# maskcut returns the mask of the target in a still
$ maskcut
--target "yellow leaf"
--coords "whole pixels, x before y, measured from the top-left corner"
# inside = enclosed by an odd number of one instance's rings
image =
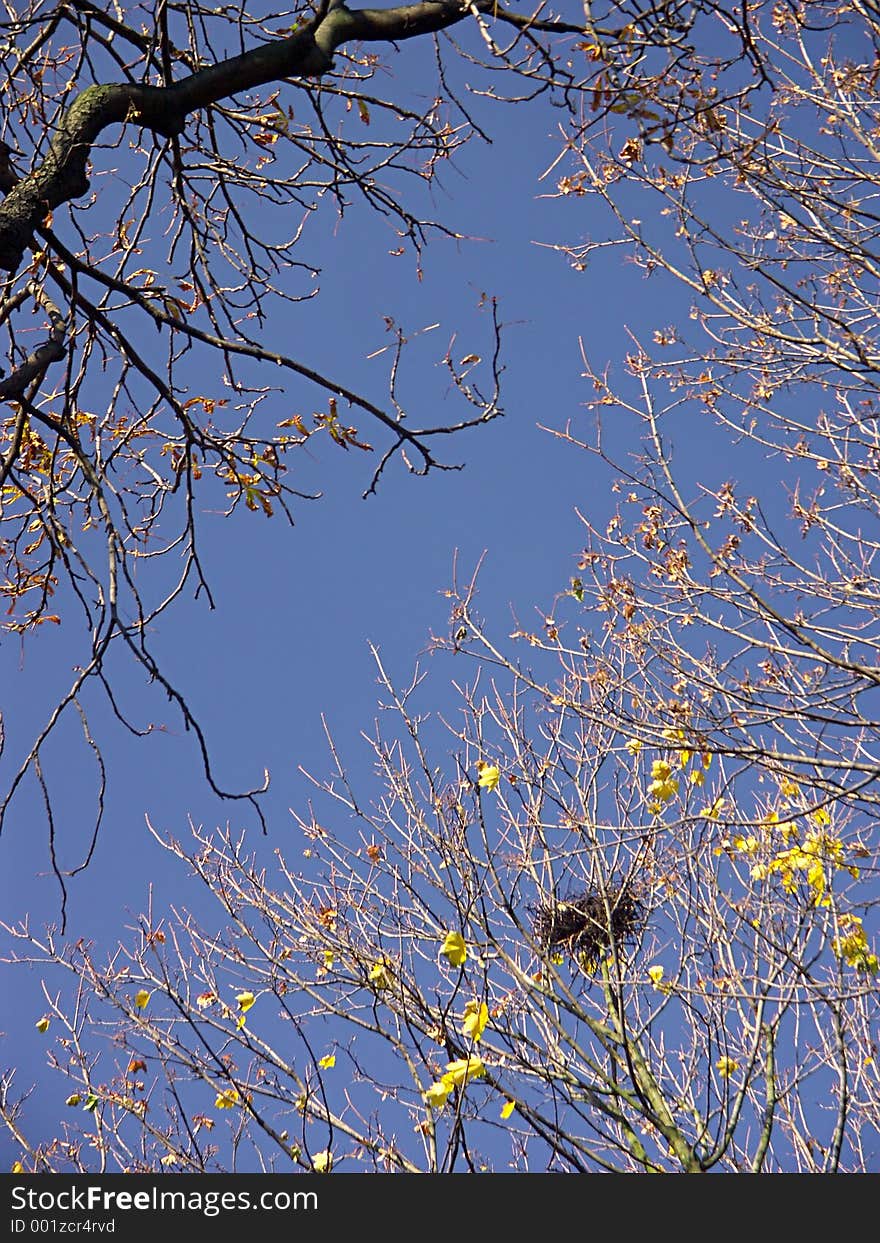
[[[219,1109],[226,1109],[233,1108],[239,1101],[239,1094],[236,1089],[232,1088],[223,1091],[218,1094],[215,1100],[215,1107]]]
[[[466,1004],[463,1017],[463,1034],[472,1038],[475,1043],[479,1041],[488,1021],[488,1008],[485,1002],[480,1002],[472,1000]]]
[[[81,1094],[77,1093],[72,1093],[65,1101],[65,1105],[69,1107],[75,1107],[80,1104],[82,1099]]]
[[[728,1079],[735,1073],[738,1068],[737,1062],[733,1059],[727,1056],[723,1056],[716,1064],[719,1073],[722,1078]]]
[[[480,787],[490,792],[494,791],[498,785],[500,780],[500,769],[496,766],[480,761],[477,766],[479,774],[478,783]]]
[[[319,1068],[326,1070],[331,1069],[335,1066],[336,1059],[334,1054],[329,1054],[319,1059],[318,1064]]]
[[[484,1076],[485,1068],[481,1059],[475,1055],[465,1059],[459,1059],[447,1064],[447,1068],[441,1080],[443,1084],[451,1089],[462,1087],[473,1079]]]
[[[255,997],[253,993],[249,991],[243,991],[236,995],[236,999],[241,1013],[236,1025],[239,1030],[243,1029],[247,1020],[247,1013],[255,1002]]]
[[[443,1109],[453,1088],[442,1082],[435,1082],[423,1093],[423,1097],[426,1103],[437,1109]]]
[[[880,959],[870,951],[861,918],[854,915],[844,913],[839,918],[840,936],[833,938],[832,947],[835,953],[855,969],[871,974],[880,973]]]
[[[668,777],[666,778],[658,778],[652,781],[648,787],[648,794],[660,800],[660,807],[664,803],[672,799],[679,791],[679,782],[677,778]]]
[[[702,817],[715,821],[719,819],[721,812],[724,807],[725,801],[723,797],[718,797],[710,807],[703,808],[698,814]]]
[[[647,973],[655,988],[659,988],[664,975],[664,969],[662,965],[656,965],[649,968]]]
[[[136,1007],[141,1010],[145,1009],[151,997],[151,992],[145,989],[141,989],[135,994],[134,1002]]]
[[[391,975],[389,965],[384,961],[377,961],[370,969],[368,976],[369,982],[377,989],[384,989],[391,987]]]
[[[36,1022],[35,1027],[42,1035],[48,1030],[50,1023],[50,1019],[45,1016]]]
[[[741,853],[750,854],[756,853],[760,848],[760,843],[754,835],[749,835],[747,838],[740,835],[735,835],[732,841],[733,848]]]
[[[501,1119],[504,1120],[508,1119],[514,1111],[515,1107],[515,1102],[512,1100],[508,1100],[502,1108],[500,1115]]]
[[[330,1150],[325,1150],[314,1154],[312,1161],[312,1167],[315,1172],[323,1174],[331,1172],[333,1165],[333,1158]]]
[[[23,1164],[19,1160],[13,1163],[11,1169],[11,1173],[16,1174],[21,1174],[25,1172]]]
[[[171,1153],[161,1158],[161,1164],[164,1166],[168,1166],[176,1163],[178,1159],[176,1154]]]
[[[467,945],[461,933],[452,931],[446,935],[440,952],[453,967],[461,967],[467,958]]]

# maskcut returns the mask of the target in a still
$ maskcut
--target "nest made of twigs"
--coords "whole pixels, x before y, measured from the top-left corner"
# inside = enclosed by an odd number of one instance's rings
[[[532,906],[534,936],[547,954],[568,954],[586,964],[597,962],[601,954],[613,944],[620,946],[632,943],[645,922],[645,906],[630,885],[623,885],[601,891],[594,888]]]

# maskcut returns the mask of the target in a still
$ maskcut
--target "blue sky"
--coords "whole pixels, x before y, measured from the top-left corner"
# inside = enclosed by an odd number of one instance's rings
[[[605,236],[607,225],[591,198],[550,199],[556,177],[538,180],[559,149],[554,112],[539,103],[489,109],[493,145],[472,144],[445,174],[435,209],[452,225],[484,241],[435,241],[424,255],[421,281],[411,255],[389,258],[393,236],[358,205],[339,223],[328,203],[309,257],[322,267],[322,294],[267,325],[267,335],[301,360],[380,401],[385,391],[388,356],[368,357],[388,341],[382,317],[391,314],[409,333],[440,322],[414,345],[405,391],[414,423],[443,422],[448,386],[437,363],[454,332],[459,355],[485,348],[488,327],[478,305],[482,293],[497,297],[504,328],[504,418],[439,446],[446,461],[465,463],[465,470],[414,478],[396,466],[383,477],[377,496],[361,500],[376,459],[323,442],[305,468],[303,487],[321,487],[323,500],[297,505],[295,528],[242,511],[231,520],[207,512],[201,519],[202,552],[217,609],[186,597],[158,622],[151,636],[154,652],[205,728],[217,779],[229,789],[259,784],[265,767],[271,774],[265,842],[245,804],[219,802],[204,785],[196,746],[162,696],[125,663],[117,667],[118,684],[136,719],[168,727],[140,741],[121,731],[96,697],[92,725],[109,769],[107,808],[94,860],[69,886],[68,933],[112,948],[152,893],[156,906],[195,901],[178,868],[148,835],[144,820],[177,837],[186,836],[187,824],[248,826],[254,848],[271,853],[291,840],[290,806],[302,807],[309,791],[298,767],[322,774],[330,767],[320,721],[324,714],[344,759],[365,776],[369,760],[358,736],[375,718],[377,689],[368,643],[376,643],[392,676],[405,681],[417,661],[435,667],[422,701],[439,712],[453,704],[454,661],[425,656],[432,632],[445,633],[453,557],[466,577],[484,553],[479,604],[496,634],[550,612],[555,596],[568,587],[584,537],[575,509],[587,510],[599,526],[613,507],[607,471],[539,427],[563,428],[570,419],[588,435],[590,388],[581,375],[580,338],[594,363],[619,368],[632,331],[646,335],[687,312],[687,300],[660,277],[648,281],[613,249],[601,252],[579,273],[548,245]],[[83,636],[74,623],[43,628],[22,647],[10,636],[0,645],[0,664],[8,741],[0,772],[5,777],[27,747],[83,650]],[[46,832],[37,793],[30,783],[18,797],[3,834],[0,905],[7,919],[58,920],[58,884],[48,872]],[[0,1064],[18,1066],[18,1089],[41,1082],[26,1117],[35,1135],[55,1130],[58,1098],[44,1077],[45,1045],[33,1030],[43,1006],[36,972],[1,969],[4,1031]],[[59,810],[58,833],[65,865],[75,864],[89,839],[94,773],[71,720],[47,748],[46,771]],[[681,459],[728,474],[708,425],[705,440],[690,434]],[[408,44],[392,62],[400,90],[419,89],[422,50]],[[315,394],[292,386],[271,401],[279,419],[320,408]],[[364,438],[379,444],[379,430],[353,415]],[[0,1169],[19,1154],[1,1135]],[[204,391],[205,376],[193,375],[193,391]]]
[[[539,106],[495,109],[494,145],[473,144],[446,173],[438,207],[459,230],[488,240],[433,243],[425,253],[420,281],[411,254],[391,259],[388,229],[357,206],[339,223],[330,206],[319,230],[322,297],[299,305],[267,331],[301,360],[382,401],[388,357],[366,358],[388,342],[383,316],[392,314],[408,333],[440,322],[416,344],[406,389],[413,422],[443,422],[449,387],[438,364],[454,332],[459,356],[489,344],[487,316],[477,307],[482,293],[497,297],[504,328],[504,418],[439,446],[444,458],[466,468],[415,479],[397,466],[384,475],[377,495],[362,501],[376,458],[324,443],[310,464],[324,499],[296,506],[296,528],[243,511],[231,520],[207,513],[201,519],[202,552],[217,609],[185,598],[153,628],[154,651],[205,727],[218,780],[229,789],[259,784],[268,767],[272,785],[264,804],[270,834],[263,845],[248,807],[215,800],[202,779],[197,750],[168,704],[124,661],[117,666],[118,683],[136,720],[168,727],[141,741],[119,729],[95,696],[92,723],[110,774],[106,813],[94,860],[69,886],[68,934],[113,946],[152,890],[156,904],[191,900],[178,869],[150,837],[144,820],[176,836],[186,836],[188,823],[250,825],[255,845],[269,852],[290,838],[290,807],[308,795],[299,765],[321,775],[330,763],[320,726],[323,713],[353,771],[367,759],[358,734],[375,720],[377,688],[368,642],[376,643],[392,676],[406,680],[435,633],[445,633],[453,557],[468,575],[484,553],[480,606],[503,634],[547,609],[569,582],[582,536],[574,507],[607,505],[592,462],[540,429],[587,417],[578,338],[583,337],[594,358],[613,359],[625,348],[624,324],[654,323],[657,316],[642,278],[609,255],[579,274],[558,254],[535,243],[579,239],[593,228],[585,202],[550,201],[538,178],[557,151],[553,114]],[[4,772],[19,758],[82,654],[83,636],[72,622],[42,629],[23,646],[8,637],[0,648],[8,740]],[[4,833],[0,904],[8,919],[57,922],[59,887],[48,871],[47,838],[37,793],[30,783],[17,798]],[[95,771],[73,718],[47,748],[45,769],[57,806],[59,851],[65,867],[79,862],[90,838]],[[3,1064],[18,1066],[18,1087],[43,1079],[44,1046],[33,1027],[43,1008],[37,973],[5,969]],[[29,1115],[36,1134],[56,1126],[56,1092],[36,1093]],[[319,408],[321,400],[304,388],[273,399],[278,418]],[[448,661],[426,696],[437,710],[452,702]],[[418,51],[410,44],[395,61],[395,74],[417,76]],[[0,1137],[0,1165],[15,1158],[6,1135]],[[378,429],[358,423],[362,436],[378,444]],[[204,390],[204,377],[193,376],[193,392]]]
[[[570,580],[581,538],[574,506],[597,500],[590,462],[540,429],[582,417],[590,392],[580,375],[579,336],[597,357],[619,355],[624,344],[623,322],[655,321],[641,276],[602,259],[589,277],[574,272],[558,254],[534,244],[585,231],[584,204],[539,202],[538,175],[555,149],[544,112],[534,108],[512,136],[503,123],[515,113],[499,108],[499,138],[460,157],[468,175],[451,175],[450,215],[490,241],[437,243],[426,252],[421,282],[409,256],[390,261],[373,242],[382,227],[355,211],[322,244],[323,293],[271,328],[304,360],[382,398],[387,358],[365,359],[388,342],[382,315],[392,313],[408,331],[441,322],[415,346],[425,361],[410,366],[408,393],[412,420],[442,422],[448,386],[438,361],[454,331],[462,354],[489,341],[478,303],[482,291],[498,297],[504,326],[505,418],[440,445],[445,461],[464,464],[464,470],[414,478],[398,466],[384,476],[377,495],[362,501],[376,458],[327,444],[310,450],[313,483],[325,496],[297,504],[295,529],[259,514],[202,515],[202,552],[217,607],[184,602],[155,625],[152,640],[165,668],[205,724],[217,770],[228,787],[259,782],[264,765],[273,773],[272,801],[286,808],[285,769],[322,758],[314,727],[322,711],[353,737],[372,718],[375,694],[366,641],[378,643],[393,669],[405,677],[435,628],[446,629],[446,609],[440,593],[449,584],[454,553],[467,568],[487,553],[481,578],[483,599],[502,623],[545,609]],[[209,818],[210,798],[198,776],[196,754],[161,695],[138,694],[139,678],[122,673],[141,722],[167,723],[169,733],[137,744],[114,731],[107,757],[113,777],[108,825],[153,807],[157,816]],[[44,627],[38,642],[3,644],[4,677],[16,681],[16,719],[7,722],[11,749],[34,730],[76,656],[78,634]],[[34,808],[23,799],[6,832],[26,867],[40,868],[46,841],[24,828]],[[305,389],[273,399],[279,419],[295,408],[309,411],[321,401]],[[99,854],[107,858],[120,834],[128,860],[138,828],[104,833]],[[55,778],[88,787],[92,774],[55,768]],[[16,882],[8,898],[13,907],[30,903]],[[378,443],[378,433],[358,418],[361,435]],[[243,814],[245,809],[227,804],[220,816]],[[100,884],[96,867],[79,884]]]

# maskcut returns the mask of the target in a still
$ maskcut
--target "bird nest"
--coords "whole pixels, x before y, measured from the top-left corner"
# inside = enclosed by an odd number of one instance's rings
[[[601,891],[594,888],[532,907],[534,936],[547,954],[567,954],[580,960],[583,965],[596,965],[603,952],[613,944],[620,946],[632,943],[643,926],[645,919],[645,909],[640,899],[628,885]]]

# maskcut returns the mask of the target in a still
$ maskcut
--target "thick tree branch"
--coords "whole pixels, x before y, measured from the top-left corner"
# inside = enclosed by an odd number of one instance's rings
[[[0,269],[15,273],[36,229],[52,209],[88,192],[87,166],[93,144],[108,126],[130,121],[169,138],[182,132],[187,116],[225,98],[277,81],[296,76],[319,76],[332,68],[334,51],[346,41],[397,41],[435,32],[467,18],[471,10],[459,0],[424,0],[418,3],[386,9],[350,10],[343,5],[333,7],[290,35],[200,70],[165,88],[127,82],[93,85],[81,92],[65,112],[44,162],[12,188],[0,208]]]

